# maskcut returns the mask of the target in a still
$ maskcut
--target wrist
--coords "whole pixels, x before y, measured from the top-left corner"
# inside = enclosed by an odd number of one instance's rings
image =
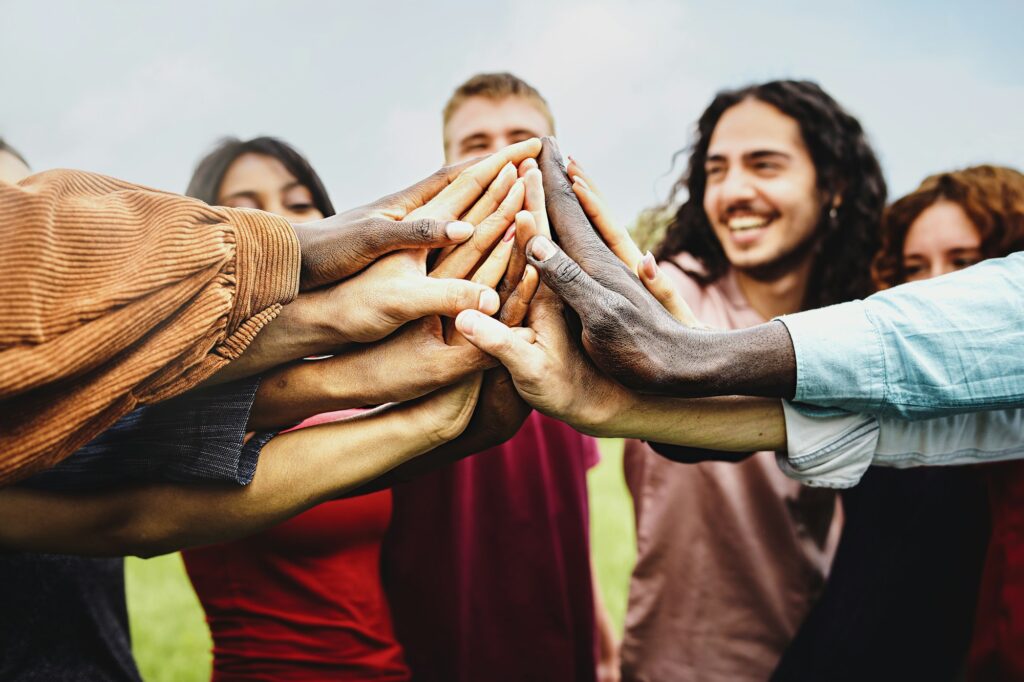
[[[586,435],[596,437],[618,437],[619,432],[627,428],[626,424],[630,419],[637,402],[637,396],[634,392],[609,380],[607,387],[603,388],[600,399],[595,400],[592,393],[583,402],[583,406],[570,422],[575,428]]]

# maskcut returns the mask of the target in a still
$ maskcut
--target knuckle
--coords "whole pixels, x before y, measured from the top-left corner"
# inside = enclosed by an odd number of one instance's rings
[[[436,222],[432,220],[424,218],[420,218],[407,223],[410,234],[415,240],[427,242],[433,241],[438,231],[438,227]]]
[[[470,297],[470,293],[464,283],[456,281],[450,281],[445,283],[443,288],[440,293],[442,306],[445,310],[450,311],[460,310]]]
[[[583,272],[579,264],[569,258],[563,257],[555,266],[551,273],[553,279],[557,282],[564,285],[571,285],[578,282],[582,276]]]

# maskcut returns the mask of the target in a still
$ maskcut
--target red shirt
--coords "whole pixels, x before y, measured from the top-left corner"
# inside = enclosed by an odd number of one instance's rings
[[[417,682],[593,680],[595,673],[595,621],[588,539],[587,468],[597,462],[596,442],[561,423],[534,412],[511,441],[394,488],[394,519],[385,543],[384,576],[397,633]]]
[[[391,518],[391,491],[384,491],[355,498],[324,503],[273,528],[244,539],[183,552],[185,564],[197,594],[205,610],[214,642],[213,680],[409,680],[409,672],[393,632],[391,617],[380,579],[380,546]],[[329,414],[305,421],[302,426],[333,420]]]

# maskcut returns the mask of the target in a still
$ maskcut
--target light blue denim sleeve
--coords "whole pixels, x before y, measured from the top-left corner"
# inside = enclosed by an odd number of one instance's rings
[[[998,410],[951,415],[918,421],[851,413],[829,417],[810,417],[783,400],[788,449],[777,454],[779,466],[787,476],[813,487],[846,488],[855,486],[871,465],[900,468],[923,466],[976,464],[1024,458],[1024,409]]]
[[[841,410],[912,419],[922,419],[972,411],[1024,407],[1024,251],[1005,258],[989,260],[960,272],[879,292],[867,299],[781,317],[792,338],[797,362],[797,386],[794,400],[806,413],[835,414]],[[815,410],[803,404],[832,410]]]

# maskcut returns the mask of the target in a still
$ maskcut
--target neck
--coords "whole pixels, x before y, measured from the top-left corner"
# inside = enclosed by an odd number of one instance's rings
[[[807,287],[814,260],[813,253],[808,253],[803,259],[780,272],[767,273],[746,271],[737,269],[735,273],[739,287],[752,308],[765,319],[769,320],[779,315],[789,314],[801,311],[806,295]]]

